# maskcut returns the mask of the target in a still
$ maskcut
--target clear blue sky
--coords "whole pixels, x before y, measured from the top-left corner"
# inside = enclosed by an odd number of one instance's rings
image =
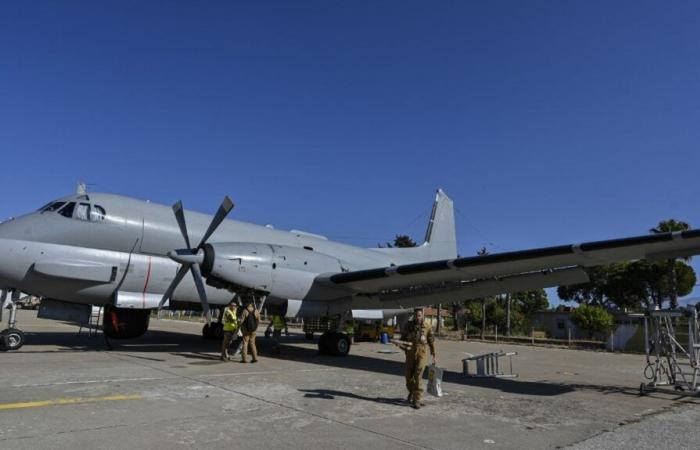
[[[442,186],[456,202],[460,254],[469,255],[484,245],[492,252],[642,234],[660,220],[672,217],[700,226],[700,148],[700,6],[699,2],[597,1],[466,1],[440,2],[386,1],[160,2],[33,1],[0,3],[0,153],[2,164],[0,218],[27,212],[53,198],[73,191],[77,179],[94,184],[89,189],[131,195],[169,204],[180,198],[192,209],[212,212],[226,193],[238,204],[232,215],[238,219],[312,231],[353,244],[373,246],[403,232],[422,239],[435,188]]]

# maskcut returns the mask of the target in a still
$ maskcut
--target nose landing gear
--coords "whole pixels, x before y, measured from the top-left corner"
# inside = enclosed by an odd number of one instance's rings
[[[19,291],[16,290],[12,291],[11,299],[7,302],[7,291],[4,289],[0,295],[0,323],[2,320],[2,315],[5,308],[10,309],[8,321],[8,328],[0,332],[0,350],[4,351],[13,350],[17,350],[22,347],[25,341],[25,337],[22,331],[16,328],[17,303],[19,299]]]

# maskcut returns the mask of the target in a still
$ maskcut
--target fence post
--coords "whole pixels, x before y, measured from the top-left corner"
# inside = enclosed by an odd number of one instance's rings
[[[531,342],[533,346],[535,344],[534,331],[534,327],[532,327],[531,332]]]
[[[495,341],[497,344],[498,340],[498,325],[495,325]]]
[[[568,347],[571,347],[571,328],[569,327],[567,328],[568,334]]]
[[[614,352],[614,331],[612,330],[611,329],[610,334],[611,352]]]

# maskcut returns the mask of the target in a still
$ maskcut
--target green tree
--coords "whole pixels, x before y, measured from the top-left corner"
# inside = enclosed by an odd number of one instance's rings
[[[601,305],[608,307],[616,306],[621,309],[631,309],[648,308],[655,305],[662,307],[664,301],[668,300],[671,308],[677,307],[677,298],[690,293],[695,285],[696,279],[695,271],[687,264],[688,258],[682,259],[670,259],[666,261],[650,261],[644,260],[593,267],[586,269],[590,279],[588,283],[569,286],[560,286],[557,291],[560,298],[569,301],[574,301],[580,304]],[[660,223],[651,232],[662,233],[691,229],[687,223],[671,219]]]
[[[572,312],[571,317],[572,322],[578,327],[587,331],[589,339],[592,339],[595,334],[609,330],[613,327],[613,316],[604,308],[600,306],[582,304]]]
[[[489,300],[488,296],[481,299],[481,339],[484,340],[485,338],[485,332],[487,320],[487,309],[486,305]],[[478,256],[484,256],[489,254],[485,247],[482,247],[477,253]]]
[[[536,312],[545,310],[549,308],[549,304],[547,294],[543,288],[538,290],[528,291],[511,294],[514,306],[527,317],[532,317]]]
[[[567,286],[559,286],[557,290],[558,296],[562,299],[568,301],[574,301],[580,304],[602,305],[605,301],[604,287],[607,281],[608,271],[608,266],[598,266],[585,269],[589,278],[589,282],[585,283]]]
[[[396,235],[394,239],[393,246],[394,247],[405,248],[412,247],[416,247],[417,245],[416,243],[410,236],[406,235]]]
[[[676,270],[677,266],[676,259],[669,259],[666,263],[668,284],[666,286],[669,302],[671,308],[677,308],[678,304],[678,297],[679,293],[678,278]],[[686,231],[690,229],[690,225],[686,222],[669,219],[668,220],[662,221],[655,227],[650,230],[653,233],[664,233],[682,231]],[[686,257],[684,261],[689,261],[690,257]]]

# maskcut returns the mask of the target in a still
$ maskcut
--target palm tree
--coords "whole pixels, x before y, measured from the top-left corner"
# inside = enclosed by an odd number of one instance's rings
[[[672,219],[659,222],[657,227],[650,229],[650,232],[657,234],[682,231],[686,231],[691,228],[689,224],[685,222]],[[676,263],[676,257],[668,260],[667,264],[668,270],[668,275],[671,283],[669,297],[670,308],[677,308],[678,305]],[[690,261],[691,257],[680,258],[687,262]],[[660,303],[663,300],[659,300]]]

